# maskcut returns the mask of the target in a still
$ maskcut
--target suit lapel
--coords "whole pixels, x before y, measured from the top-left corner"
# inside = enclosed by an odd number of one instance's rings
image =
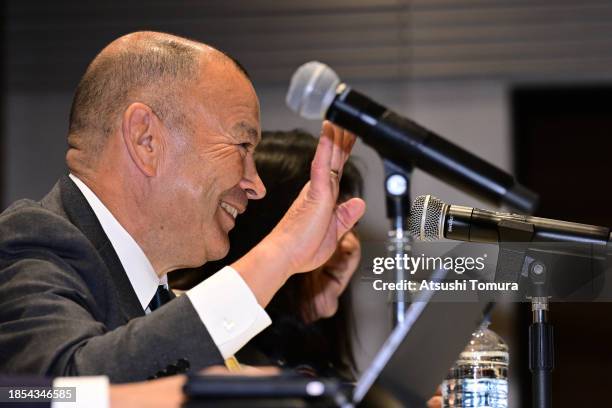
[[[144,315],[144,311],[124,269],[111,243],[106,235],[93,211],[79,189],[68,176],[64,176],[60,179],[59,184],[61,199],[65,212],[69,219],[90,241],[98,251],[108,270],[113,280],[114,285],[117,290],[121,308],[124,313],[127,320]]]
[[[174,293],[170,287],[169,294],[170,292],[170,298],[171,300],[176,298],[177,297]]]

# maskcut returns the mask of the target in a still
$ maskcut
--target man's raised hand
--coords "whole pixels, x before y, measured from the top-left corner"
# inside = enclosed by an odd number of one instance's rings
[[[359,198],[352,198],[343,203],[338,204],[339,184],[342,173],[356,139],[354,135],[326,121],[324,121],[319,142],[311,168],[311,180],[304,187],[298,197],[269,236],[282,242],[288,256],[289,267],[288,274],[310,271],[327,261],[336,249],[338,240],[359,220],[365,211],[365,202]]]
[[[304,187],[285,215],[267,237],[248,253],[232,265],[252,290],[260,305],[264,306],[268,304],[272,297],[291,275],[316,269],[330,258],[334,252],[340,239],[361,217],[365,211],[365,202],[359,198],[352,198],[338,205],[339,184],[343,169],[355,142],[355,136],[327,121],[323,123],[320,140],[311,167],[311,179]]]

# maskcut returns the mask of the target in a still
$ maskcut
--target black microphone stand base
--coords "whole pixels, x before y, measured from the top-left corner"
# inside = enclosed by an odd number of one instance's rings
[[[532,382],[533,408],[548,408],[552,407],[552,386],[551,381],[552,371],[554,367],[554,342],[553,327],[548,321],[548,297],[532,297],[532,307],[533,321],[529,329],[529,367],[532,374]]]
[[[501,222],[498,227],[500,248],[496,278],[507,282],[518,282],[522,271],[527,271],[526,280],[527,288],[524,292],[527,298],[531,300],[532,308],[532,323],[529,328],[529,366],[532,373],[532,382],[533,408],[552,408],[552,389],[551,376],[554,365],[554,345],[553,328],[549,321],[549,293],[548,282],[550,275],[546,264],[534,258],[535,254],[529,251],[534,230],[533,225],[518,221]]]

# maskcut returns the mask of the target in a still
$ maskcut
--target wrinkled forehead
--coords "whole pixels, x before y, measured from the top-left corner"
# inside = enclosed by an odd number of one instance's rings
[[[237,131],[246,132],[250,134],[256,133],[256,137],[260,139],[260,110],[259,101],[252,83],[240,69],[228,58],[224,56],[220,58],[203,58],[200,77],[194,90],[196,94],[194,95],[208,110],[224,117],[233,118],[235,123],[231,126]]]

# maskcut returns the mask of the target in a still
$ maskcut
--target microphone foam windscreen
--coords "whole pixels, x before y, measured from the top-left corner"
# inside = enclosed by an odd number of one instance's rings
[[[311,61],[299,67],[293,75],[286,98],[286,102],[290,109],[307,119],[323,119],[329,107],[335,98],[336,90],[340,81],[338,76],[329,66],[317,61]]]

